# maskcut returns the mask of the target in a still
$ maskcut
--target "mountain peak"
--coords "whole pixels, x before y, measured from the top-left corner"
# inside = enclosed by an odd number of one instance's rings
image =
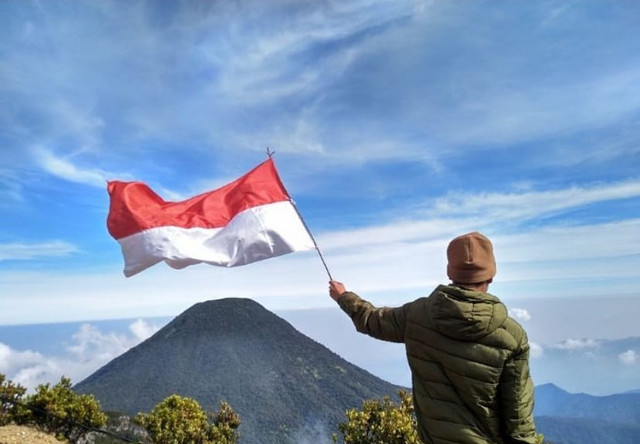
[[[192,311],[217,310],[225,310],[248,309],[268,311],[260,304],[254,300],[248,298],[228,297],[230,298],[225,298],[205,301],[197,303],[183,313],[183,315],[187,314]]]
[[[251,316],[259,315],[261,316],[273,314],[257,302],[251,299],[245,298],[222,298],[224,299],[210,300],[197,303],[178,316],[176,319],[185,318],[201,318],[206,316],[214,319],[232,316],[239,316],[247,319]]]
[[[240,298],[224,298],[226,299],[212,300],[198,303],[188,309],[159,331],[159,336],[166,337],[176,334],[187,336],[193,334],[207,334],[222,337],[233,336],[237,338],[244,337],[252,337],[265,334],[264,329],[268,329],[272,335],[280,335],[293,332],[293,327],[252,299]]]
[[[228,298],[198,303],[184,312],[150,338],[104,366],[75,387],[78,392],[94,394],[105,409],[130,414],[151,410],[158,402],[173,394],[195,398],[206,410],[216,409],[220,400],[226,400],[240,414],[242,421],[241,432],[244,443],[297,443],[296,436],[318,436],[309,442],[330,442],[330,434],[344,418],[345,409],[361,406],[362,400],[395,394],[399,388],[380,379],[344,360],[326,348],[299,332],[287,322],[250,299]]]
[[[536,391],[540,390],[543,391],[549,392],[564,393],[569,393],[553,383],[546,383],[536,386]]]

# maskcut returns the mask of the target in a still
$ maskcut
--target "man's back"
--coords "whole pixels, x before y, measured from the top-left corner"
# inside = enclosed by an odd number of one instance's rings
[[[533,387],[526,364],[528,355],[527,337],[521,327],[507,316],[506,307],[490,294],[464,290],[453,286],[439,286],[429,298],[420,299],[408,305],[405,332],[405,341],[409,363],[412,370],[416,413],[423,417],[421,435],[452,442],[487,443],[502,442],[505,419],[510,415],[508,409],[520,410],[511,414],[519,419],[530,418],[533,407]],[[509,430],[508,435],[534,436],[534,424],[525,422],[518,425],[518,430]],[[503,372],[507,362],[523,357],[515,375],[508,375]],[[518,387],[506,382],[507,377],[521,380]]]
[[[533,385],[529,372],[529,347],[526,334],[520,325],[509,317],[506,309],[499,299],[487,292],[497,271],[492,242],[481,233],[472,232],[452,239],[447,248],[447,274],[453,284],[436,288],[428,298],[422,298],[397,308],[377,308],[354,293],[347,292],[343,284],[336,281],[330,281],[330,295],[351,318],[358,331],[383,340],[405,343],[409,364],[411,368],[414,401],[420,438],[427,444],[534,444],[536,440],[533,418]]]
[[[524,330],[507,315],[506,307],[495,297],[487,293],[466,290],[455,286],[440,286],[427,298],[422,298],[398,308],[376,308],[353,293],[346,292],[339,300],[340,305],[351,317],[358,330],[379,339],[405,343],[408,359],[412,372],[413,392],[420,438],[426,443],[535,443],[535,429],[532,418],[533,402],[533,385],[529,376],[528,359],[529,348]]]

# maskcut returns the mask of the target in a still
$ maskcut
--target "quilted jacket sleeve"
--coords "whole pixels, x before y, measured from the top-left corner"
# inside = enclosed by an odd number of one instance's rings
[[[511,444],[533,444],[537,442],[533,417],[534,397],[534,389],[529,370],[529,347],[525,333],[515,354],[506,362],[498,389],[498,395],[501,407],[502,429],[505,442]]]
[[[345,292],[338,301],[340,306],[351,318],[357,330],[358,331],[378,339],[393,342],[404,342],[405,319],[406,317],[404,307],[392,308],[377,308],[367,301],[360,298],[357,294],[350,292]]]

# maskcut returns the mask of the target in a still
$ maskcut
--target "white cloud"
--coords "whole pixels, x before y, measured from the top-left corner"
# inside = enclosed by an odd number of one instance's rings
[[[81,274],[48,272],[30,273],[16,271],[0,273],[0,295],[12,295],[11,299],[0,296],[0,322],[8,324],[149,316],[175,315],[196,302],[228,296],[255,298],[272,309],[330,306],[331,302],[326,295],[326,274],[315,252],[298,253],[237,268],[222,269],[200,264],[178,272],[160,264],[131,279],[122,278],[119,251],[113,250],[113,266],[103,270],[85,271]],[[551,236],[548,230],[534,230],[524,234],[493,237],[498,263],[498,275],[494,285],[518,284],[517,297],[533,296],[563,297],[581,294],[610,294],[614,291],[624,294],[626,281],[637,282],[635,270],[640,258],[626,255],[628,251],[639,251],[640,220],[576,228],[572,227],[555,228]],[[321,234],[317,238],[333,277],[367,297],[374,293],[385,295],[384,304],[399,302],[408,295],[422,295],[436,284],[446,282],[446,246],[452,236],[471,228],[454,221],[449,226],[422,222],[400,224],[360,230]],[[61,303],[73,308],[70,312],[57,310]],[[51,288],[64,290],[52,297]],[[185,282],[189,282],[189,293],[185,294]],[[575,258],[580,258],[580,267],[575,266]],[[17,299],[29,302],[15,305]],[[576,281],[587,288],[576,287]],[[104,301],[115,301],[106,307]],[[612,280],[621,281],[614,286]]]
[[[23,367],[30,366],[40,363],[44,357],[40,354],[29,350],[25,351],[18,351],[11,349],[7,344],[0,343],[0,373],[6,374],[10,374]]]
[[[578,186],[562,189],[546,191],[535,191],[512,193],[494,193],[472,194],[453,193],[438,199],[430,213],[435,216],[441,215],[454,216],[476,215],[487,214],[487,218],[498,218],[524,220],[591,204],[623,199],[636,198],[640,196],[640,179],[612,183],[594,184],[590,186]]]
[[[599,258],[620,258],[633,255],[640,250],[640,219],[629,219],[615,222],[598,224],[587,224],[579,226],[565,225],[545,227],[526,231],[515,234],[500,236],[495,242],[500,251],[500,258],[513,263],[524,262],[533,262],[554,264],[562,268],[573,268],[572,274],[581,270],[567,261],[573,259],[579,259],[584,262],[588,259]],[[602,262],[602,270],[607,269],[608,265]]]
[[[29,350],[15,350],[5,344],[0,343],[0,372],[6,375],[9,380],[22,385],[30,390],[43,383],[56,383],[62,375],[70,377],[73,383],[77,383],[108,362],[142,341],[157,331],[158,327],[139,319],[131,324],[129,328],[131,335],[101,332],[96,326],[89,324],[84,324],[72,336],[69,344],[66,348],[67,354],[58,356],[48,356]]]
[[[5,344],[0,343],[0,373],[3,373],[8,379],[29,389],[33,389],[37,384],[45,382],[50,382],[52,375],[58,373],[61,369],[58,362],[31,350],[19,351],[11,348]]]
[[[105,333],[95,326],[90,324],[85,324],[81,325],[78,331],[72,337],[72,343],[67,347],[67,351],[76,357],[79,361],[84,362],[107,361],[121,354],[130,348],[148,338],[158,330],[158,327],[150,324],[140,318],[128,326],[131,335],[119,334],[113,332]]]
[[[95,187],[102,188],[106,186],[107,181],[115,177],[122,178],[128,176],[127,174],[121,174],[110,172],[97,168],[81,168],[72,163],[71,160],[60,157],[48,150],[40,148],[33,151],[36,162],[43,170],[52,175],[68,181],[88,185]]]
[[[30,260],[45,257],[56,257],[67,256],[79,250],[73,245],[63,241],[56,240],[42,243],[0,243],[0,261],[13,260]]]
[[[530,347],[530,357],[533,358],[539,358],[543,356],[544,354],[544,348],[539,344],[535,342],[531,342],[529,343]]]
[[[47,142],[46,148],[32,150],[40,168],[59,178],[102,188],[110,176],[104,161],[112,150],[147,149],[150,140],[175,147],[171,142],[195,141],[215,150],[228,145],[254,148],[270,138],[283,146],[271,148],[311,153],[323,169],[354,158],[361,162],[393,157],[413,160],[419,155],[432,162],[446,140],[475,142],[459,151],[474,150],[486,140],[526,140],[587,126],[600,126],[636,109],[638,73],[631,60],[613,74],[587,71],[568,89],[562,80],[519,73],[523,60],[501,54],[499,71],[477,69],[491,63],[485,42],[509,45],[509,39],[494,39],[495,12],[445,6],[442,2],[415,3],[362,1],[358,2],[292,2],[276,8],[272,2],[253,2],[230,6],[223,1],[167,10],[157,16],[138,3],[126,10],[106,3],[88,7],[87,21],[79,21],[66,10],[46,10],[28,28],[28,36],[0,44],[7,52],[8,81],[1,88],[19,99],[3,121],[9,130],[20,125],[20,114],[42,122],[34,144]],[[636,179],[551,190],[521,190],[490,193],[453,193],[416,208],[398,208],[407,217],[361,228],[318,233],[318,240],[335,275],[366,291],[417,289],[444,280],[444,249],[452,236],[475,229],[485,230],[494,240],[500,260],[498,281],[548,281],[551,288],[561,279],[590,277],[638,279],[622,256],[640,252],[640,219],[601,224],[522,229],[520,223],[593,204],[640,197],[640,182]],[[201,267],[185,276],[159,265],[151,278],[123,284],[116,266],[101,274],[14,273],[0,276],[0,293],[35,299],[50,307],[57,304],[46,299],[52,288],[64,288],[59,300],[73,301],[77,311],[55,315],[88,319],[81,309],[100,316],[122,316],[117,310],[167,310],[185,306],[181,281],[194,277],[197,297],[207,299],[231,292],[249,297],[288,298],[287,304],[322,304],[324,299],[295,299],[324,293],[324,277],[315,257],[299,255],[237,272]],[[470,28],[460,44],[465,57],[451,59],[457,63],[428,66],[445,47],[441,41],[459,25]],[[162,308],[149,297],[100,310],[104,300],[122,300],[155,285],[158,275],[165,283]],[[12,308],[12,301],[0,297],[6,322],[29,318],[28,308]],[[122,133],[126,143],[114,143],[89,160],[108,133]],[[382,64],[394,71],[363,79],[360,75]],[[36,50],[53,47],[69,49],[52,59]],[[256,283],[255,270],[277,271],[273,276]],[[476,12],[486,13],[493,21],[466,20]],[[23,131],[10,139],[23,141],[31,128],[22,121]],[[249,125],[227,128],[226,123],[247,118]],[[342,108],[363,95],[372,102],[354,101],[355,111]],[[112,82],[113,72],[126,73],[127,81]],[[419,125],[396,126],[407,117],[417,119]],[[51,255],[64,254],[64,246],[51,247]],[[347,132],[336,144],[329,134]],[[78,40],[74,34],[84,32],[95,38]],[[347,93],[362,86],[366,79],[366,88],[347,98]],[[398,140],[400,133],[411,133],[411,141]],[[14,257],[28,253],[5,247]],[[210,144],[202,133],[225,143]],[[384,111],[379,121],[369,107]],[[609,100],[601,111],[599,101],[620,97],[624,100]],[[526,61],[538,61],[539,54],[529,54]],[[416,89],[414,72],[425,89]],[[210,287],[212,272],[216,277],[216,290]],[[72,156],[59,146],[73,146]],[[388,131],[366,131],[377,125]],[[54,310],[44,310],[38,316],[46,317]],[[484,76],[493,79],[482,89]],[[569,259],[580,258],[579,268]],[[635,134],[628,143],[637,146]],[[19,196],[13,187],[6,193]],[[381,178],[380,188],[390,186]]]
[[[300,115],[293,119],[278,123],[268,128],[261,132],[255,133],[241,134],[237,136],[238,144],[248,149],[261,149],[265,145],[276,148],[277,152],[292,153],[312,153],[322,155],[326,155],[326,150],[320,138],[318,129],[312,120],[305,116],[306,112],[302,112]]]
[[[524,321],[528,321],[531,320],[531,316],[529,312],[525,309],[517,308],[511,308],[508,310],[510,316],[518,320]]]
[[[331,127],[317,112],[316,104],[321,103],[336,82],[343,78],[363,51],[376,52],[371,42],[400,19],[409,17],[415,8],[412,1],[367,1],[341,2],[295,2],[277,6],[270,2],[249,2],[230,6],[218,1],[207,5],[182,5],[167,13],[165,25],[160,26],[150,17],[150,8],[130,4],[123,19],[122,10],[106,3],[80,8],[87,20],[79,23],[68,10],[53,11],[46,7],[30,26],[28,35],[7,45],[7,71],[5,88],[16,95],[16,103],[5,118],[16,139],[59,146],[73,146],[74,152],[115,151],[145,150],[145,140],[175,141],[194,140],[205,149],[210,146],[261,150],[267,142],[282,151],[319,154],[324,152],[326,145],[319,130]],[[98,168],[86,168],[68,158],[41,161],[49,172],[76,182],[94,184],[103,181],[105,172]],[[64,47],[70,50],[60,57],[45,57],[39,52],[51,47]],[[376,150],[388,157],[401,157],[395,140],[386,143],[395,149]],[[19,116],[36,115],[44,123],[34,129]],[[75,33],[92,36],[89,45],[79,45]],[[111,72],[128,73],[124,82]],[[190,79],[189,88],[182,87],[185,76]],[[110,66],[109,70],[96,70],[95,66]],[[39,64],[46,64],[47,69],[32,69]],[[354,155],[362,161],[361,152]]]
[[[323,250],[343,250],[358,251],[359,247],[399,244],[414,241],[418,242],[435,241],[441,244],[453,234],[469,229],[480,222],[477,218],[472,218],[468,220],[458,219],[436,219],[427,220],[400,220],[381,225],[370,226],[363,228],[335,231],[323,233],[318,236],[319,242]]]
[[[593,185],[589,187],[573,187],[551,191],[532,191],[483,194],[457,194],[437,199],[432,209],[427,211],[421,210],[411,218],[397,220],[381,225],[324,233],[318,236],[322,249],[353,249],[370,245],[403,244],[407,242],[436,241],[441,244],[468,230],[502,231],[506,222],[513,228],[525,221],[555,213],[560,213],[591,204],[640,197],[640,181],[635,180],[608,184]],[[528,262],[534,255],[542,260],[575,258],[620,256],[634,253],[640,250],[640,237],[637,233],[640,219],[630,219],[604,224],[573,226],[563,225],[529,230],[525,233],[501,236],[500,242],[506,245],[503,251],[511,252],[509,260],[516,260],[517,256]],[[563,249],[548,247],[552,245],[563,245]],[[597,238],[599,242],[586,242]],[[524,250],[528,256],[521,255]]]
[[[618,360],[625,365],[632,365],[636,363],[638,357],[637,353],[633,350],[629,350],[625,352],[620,354],[619,353]]]
[[[102,361],[119,354],[126,350],[130,347],[131,338],[119,334],[111,333],[103,333],[97,327],[90,324],[83,324],[73,336],[71,345],[67,346],[67,351],[76,357],[79,362],[90,362],[96,360]]]
[[[158,329],[157,325],[150,324],[142,319],[139,319],[133,323],[129,327],[129,329],[134,336],[137,342],[141,342],[147,339],[153,335]]]
[[[220,90],[234,100],[247,104],[269,101],[303,93],[317,92],[341,74],[354,59],[354,53],[362,43],[355,37],[411,13],[413,7],[410,2],[384,0],[374,3],[367,1],[323,4],[310,2],[302,6],[294,21],[287,17],[278,17],[274,20],[284,19],[288,26],[281,26],[276,30],[268,26],[255,26],[254,19],[264,23],[264,15],[275,12],[268,6],[255,4],[243,14],[236,24],[237,28],[245,30],[245,34],[236,33],[234,40],[226,40],[227,45],[217,45],[216,51],[206,51],[215,65],[223,67],[219,84]],[[343,41],[349,43],[341,50],[315,59],[313,64],[303,63],[301,57],[308,57],[314,47]],[[241,52],[244,57],[236,57]]]
[[[49,103],[50,109],[48,114],[56,119],[56,126],[55,131],[58,132],[58,137],[73,137],[77,144],[76,150],[80,151],[90,151],[99,147],[101,138],[100,133],[104,125],[103,120],[90,114],[81,108],[78,104],[74,104],[66,100],[60,100]]]
[[[550,347],[562,350],[576,350],[591,349],[599,347],[598,341],[591,339],[576,339],[570,338],[562,342],[553,345]]]
[[[204,146],[262,149],[266,141],[277,143],[282,151],[302,152],[361,162],[385,158],[434,160],[442,151],[431,148],[452,139],[458,151],[474,150],[486,140],[517,140],[605,124],[636,109],[640,99],[634,92],[639,72],[631,65],[617,69],[615,75],[585,70],[580,83],[571,75],[569,84],[553,79],[547,83],[519,71],[521,58],[500,56],[504,66],[493,69],[496,54],[512,54],[514,42],[493,38],[504,23],[492,8],[454,8],[435,1],[363,1],[346,2],[247,2],[231,6],[219,1],[206,5],[182,5],[167,11],[136,4],[128,5],[123,16],[122,8],[106,3],[81,7],[85,20],[79,23],[67,9],[57,10],[46,7],[23,28],[30,30],[18,38],[6,40],[5,89],[18,96],[5,121],[17,139],[68,145],[70,138],[75,149],[91,151],[109,142],[111,151],[142,149],[147,140],[177,141],[196,140]],[[417,116],[419,126],[377,132],[378,120],[365,105],[351,111],[368,123],[343,128],[328,117],[351,101],[348,92],[360,84],[359,72],[371,64],[397,67],[383,75],[369,79],[365,87],[374,92],[385,92],[379,103],[405,121]],[[65,157],[42,161],[49,172],[72,181],[103,186],[105,171]],[[452,63],[439,63],[443,36],[460,25],[470,30],[460,42],[467,56]],[[423,128],[438,143],[422,140],[406,143],[396,134]],[[31,114],[45,123],[34,130],[19,117]],[[57,57],[46,57],[49,47],[70,49]],[[460,139],[473,141],[473,147],[459,147]],[[420,85],[432,85],[424,90],[414,91],[417,77]],[[128,135],[120,138],[109,140],[113,132]],[[486,89],[485,77],[496,79]],[[127,82],[112,73],[126,73]],[[532,51],[531,58],[549,56]],[[158,16],[167,21],[158,27]],[[490,20],[476,20],[479,13]],[[461,88],[466,92],[452,100]],[[96,66],[107,66],[111,69],[96,70]],[[184,87],[186,77],[191,88]]]

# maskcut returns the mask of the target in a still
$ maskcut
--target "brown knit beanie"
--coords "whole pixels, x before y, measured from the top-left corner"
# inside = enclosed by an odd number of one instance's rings
[[[496,265],[492,245],[489,239],[483,235],[477,232],[473,232],[458,237],[452,240],[449,245],[447,251],[448,262],[447,271],[448,276],[453,282],[462,283],[479,283],[487,281],[493,278],[496,273]]]

